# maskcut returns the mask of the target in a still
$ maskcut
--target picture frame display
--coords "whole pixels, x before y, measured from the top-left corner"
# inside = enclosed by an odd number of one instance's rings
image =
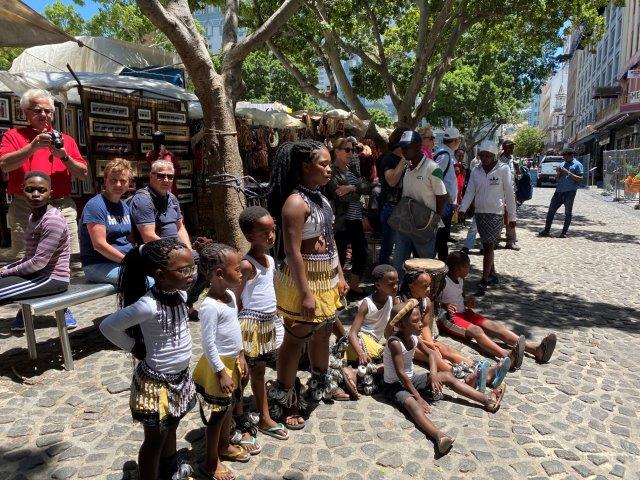
[[[145,154],[152,150],[153,150],[153,143],[151,142],[142,142],[140,145],[140,151],[141,153],[147,155]]]
[[[131,142],[119,141],[97,140],[94,144],[94,152],[99,155],[121,156],[125,155],[129,155],[133,153],[133,146]]]
[[[166,145],[166,149],[173,153],[173,154],[177,156],[186,155],[189,153],[189,145],[185,143],[183,144],[168,144]]]
[[[186,179],[180,178],[175,180],[176,184],[176,188],[179,190],[188,190],[192,189],[192,180],[190,179]]]
[[[193,201],[193,194],[191,193],[178,193],[177,197],[180,204],[181,203],[192,203]]]
[[[87,144],[86,135],[86,131],[84,119],[84,112],[82,108],[77,108],[77,132],[78,138],[77,136],[79,146],[86,146]]]
[[[112,120],[92,117],[90,119],[90,135],[98,137],[125,138],[133,138],[133,126],[131,121]]]
[[[189,130],[188,126],[184,125],[158,125],[158,130],[162,131],[165,135],[165,139],[168,141],[189,141]]]
[[[93,115],[103,117],[114,117],[124,119],[130,118],[129,107],[126,105],[112,104],[95,101],[90,101],[90,114]]]
[[[138,176],[141,177],[149,177],[150,175],[151,168],[149,164],[145,161],[139,161],[138,163],[137,161],[138,169]]]
[[[152,110],[149,108],[141,108],[141,107],[137,109],[137,119],[143,121],[152,121]]]
[[[28,125],[28,123],[26,115],[20,106],[20,99],[17,97],[12,97],[13,122],[14,124],[23,125]]]
[[[77,120],[76,111],[75,107],[68,106],[69,107],[64,108],[63,118],[64,117],[63,128],[63,132],[75,139],[77,135]]]
[[[0,121],[5,122],[11,122],[11,108],[10,99],[6,97],[0,97]]]
[[[180,174],[183,175],[192,175],[193,171],[192,162],[192,160],[180,160],[182,161],[178,161],[178,162],[180,169]]]
[[[157,111],[157,123],[187,124],[187,117],[186,113],[179,112],[161,111]]]
[[[137,135],[138,139],[143,139],[147,140],[151,139],[153,133],[155,128],[154,124],[139,123],[136,125],[137,131]]]

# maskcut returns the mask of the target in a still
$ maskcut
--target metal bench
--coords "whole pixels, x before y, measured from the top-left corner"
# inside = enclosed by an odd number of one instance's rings
[[[74,369],[72,354],[64,313],[65,308],[102,298],[116,293],[115,287],[110,284],[82,284],[71,284],[66,292],[50,296],[23,300],[17,302],[20,306],[22,311],[27,342],[29,358],[33,360],[37,359],[36,343],[33,316],[55,312],[55,316],[61,344],[65,367],[68,371]]]

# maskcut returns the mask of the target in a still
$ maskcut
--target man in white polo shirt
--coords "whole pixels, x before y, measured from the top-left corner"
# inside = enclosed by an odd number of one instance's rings
[[[402,197],[409,197],[418,201],[427,207],[442,215],[448,198],[447,190],[443,181],[443,172],[435,162],[424,155],[421,150],[422,139],[420,133],[409,130],[403,133],[397,145],[401,148],[403,156],[407,161],[408,165],[403,178]],[[420,258],[435,258],[435,234],[423,242],[414,240],[396,231],[396,237],[394,259],[394,266],[402,277],[404,263],[411,255],[414,250]]]

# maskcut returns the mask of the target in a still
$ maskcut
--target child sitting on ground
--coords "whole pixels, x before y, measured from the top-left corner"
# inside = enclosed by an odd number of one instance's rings
[[[412,298],[418,300],[422,318],[422,329],[420,335],[421,340],[436,353],[438,371],[452,372],[456,378],[462,379],[468,384],[483,392],[487,385],[495,389],[501,384],[510,368],[511,360],[508,356],[504,358],[490,368],[487,360],[475,361],[445,343],[434,339],[438,334],[437,326],[435,322],[434,307],[429,297],[431,278],[427,272],[409,271],[405,275],[400,292],[400,301],[407,301]],[[417,351],[416,360],[421,363],[426,364],[428,360]]]
[[[248,462],[251,456],[244,447],[230,444],[231,415],[234,402],[238,401],[241,377],[247,377],[247,366],[245,361],[236,300],[233,290],[238,288],[242,279],[240,254],[232,247],[218,243],[213,243],[204,247],[200,254],[200,266],[211,286],[199,310],[199,317],[201,322],[203,354],[199,360],[193,375],[200,407],[201,418],[206,427],[206,458],[199,471],[208,479],[231,480],[235,478],[233,474],[220,460]]]
[[[250,249],[241,262],[242,282],[238,291],[240,299],[239,306],[239,318],[243,339],[245,358],[249,367],[251,386],[260,418],[257,427],[260,432],[280,440],[287,440],[289,436],[288,431],[282,423],[277,423],[270,417],[265,385],[265,367],[268,362],[274,362],[277,351],[277,330],[278,316],[276,310],[276,299],[273,281],[276,261],[266,253],[275,245],[275,222],[267,210],[260,206],[253,206],[245,209],[239,216],[240,227],[245,237],[251,244]],[[242,415],[242,402],[238,402],[239,411],[233,412],[242,416],[238,419],[234,418],[236,426],[247,425],[246,415]],[[255,446],[255,439],[241,440],[241,445]],[[248,433],[244,428],[243,435]]]
[[[392,319],[389,323],[393,327],[397,327],[397,331],[388,338],[383,352],[385,395],[399,407],[405,409],[415,421],[417,425],[433,439],[438,453],[446,454],[455,440],[436,427],[427,416],[430,411],[430,407],[425,398],[435,401],[442,397],[442,385],[445,384],[457,393],[482,404],[488,412],[495,413],[499,408],[504,392],[504,385],[485,394],[456,379],[450,372],[437,372],[436,356],[433,350],[427,348],[418,336],[421,330],[421,316],[417,300],[411,298],[408,302],[395,305],[392,310]],[[413,361],[417,350],[429,358],[429,373],[414,374]]]
[[[195,404],[195,388],[189,368],[192,351],[192,343],[187,313],[186,291],[193,282],[196,269],[191,252],[184,244],[173,238],[163,238],[130,250],[122,260],[118,279],[119,305],[121,309],[104,319],[100,324],[100,330],[107,339],[140,361],[135,369],[131,386],[130,406],[133,419],[143,424],[144,438],[138,457],[139,478],[143,480],[172,479],[188,479],[193,471],[187,463],[183,463],[176,452],[176,430],[181,419]],[[147,275],[156,281],[150,290]]]
[[[547,363],[551,357],[555,347],[557,339],[555,333],[549,333],[538,345],[525,341],[524,335],[519,336],[499,323],[488,319],[473,311],[476,305],[475,298],[465,299],[463,292],[464,279],[468,276],[470,268],[470,259],[466,253],[458,251],[450,254],[447,260],[449,270],[445,280],[446,284],[438,299],[443,308],[447,309],[453,321],[449,326],[444,326],[443,330],[454,336],[470,339],[475,339],[483,349],[497,356],[504,356],[507,352],[493,342],[489,337],[497,338],[508,345],[516,345],[512,348],[519,350],[512,367],[520,369],[525,351],[534,357],[538,363]]]

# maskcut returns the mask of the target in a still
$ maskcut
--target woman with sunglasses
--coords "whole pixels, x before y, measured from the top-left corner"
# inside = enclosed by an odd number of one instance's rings
[[[104,186],[103,191],[88,201],[83,210],[80,221],[80,235],[81,257],[84,273],[88,281],[96,283],[106,283],[117,284],[121,263],[124,257],[133,247],[130,240],[131,230],[130,208],[121,198],[128,190],[132,174],[131,163],[125,159],[117,158],[110,161],[104,168]]]
[[[367,259],[368,250],[363,225],[363,207],[360,196],[370,194],[371,185],[368,181],[360,177],[349,168],[355,153],[355,145],[347,139],[339,138],[333,142],[332,158],[333,160],[332,177],[326,188],[329,198],[333,200],[335,217],[335,240],[341,265],[345,266],[347,248],[351,244],[351,261],[352,265],[348,297],[358,297],[363,295],[364,291],[360,286],[360,280],[363,274]]]

